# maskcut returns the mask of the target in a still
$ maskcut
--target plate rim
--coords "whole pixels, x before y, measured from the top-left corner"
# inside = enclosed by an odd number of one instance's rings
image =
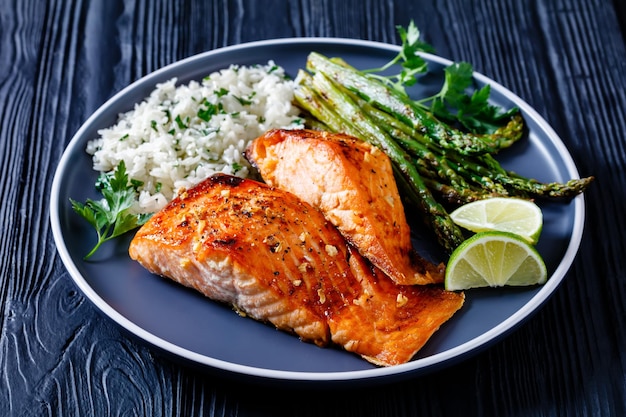
[[[486,332],[448,350],[396,366],[360,370],[323,372],[278,370],[239,364],[215,358],[186,349],[151,333],[124,316],[108,303],[90,286],[73,261],[63,238],[60,217],[60,186],[73,149],[77,147],[84,132],[94,120],[121,97],[141,84],[160,77],[163,73],[196,60],[202,60],[213,56],[244,49],[289,45],[322,43],[331,46],[358,46],[393,52],[401,50],[398,45],[368,40],[334,37],[289,37],[255,41],[222,47],[196,54],[171,63],[139,78],[113,95],[97,108],[81,125],[67,144],[60,159],[52,182],[49,215],[55,244],[63,264],[74,282],[89,301],[100,311],[124,329],[153,347],[195,364],[239,375],[282,381],[319,382],[333,382],[383,379],[432,370],[463,360],[498,341],[531,317],[554,293],[571,267],[581,244],[585,221],[585,201],[582,193],[570,201],[575,206],[571,237],[561,260],[548,280],[534,296],[512,315]],[[558,134],[537,111],[521,98],[496,81],[478,72],[474,72],[474,78],[483,83],[488,83],[504,97],[519,106],[525,112],[525,117],[530,118],[543,130],[559,153],[570,178],[580,178],[578,170],[570,153]],[[423,53],[429,60],[446,65],[453,62],[438,55]]]

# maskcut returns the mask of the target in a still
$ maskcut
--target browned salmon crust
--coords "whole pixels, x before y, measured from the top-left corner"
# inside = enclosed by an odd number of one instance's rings
[[[218,174],[182,194],[150,219],[137,233],[130,245],[129,255],[154,274],[168,277],[217,301],[227,303],[254,319],[271,323],[280,329],[296,333],[303,340],[322,346],[335,343],[379,365],[387,366],[408,362],[439,327],[463,305],[464,295],[446,291],[436,286],[397,286],[383,273],[350,248],[336,228],[328,222],[320,211],[290,193],[250,180]]]
[[[443,264],[435,265],[419,256],[413,248],[410,230],[394,177],[391,162],[385,154],[372,145],[347,135],[309,130],[277,130],[269,131],[251,143],[246,152],[246,157],[258,170],[266,183],[291,192],[319,209],[362,254],[399,284],[430,284],[443,282],[445,268]]]

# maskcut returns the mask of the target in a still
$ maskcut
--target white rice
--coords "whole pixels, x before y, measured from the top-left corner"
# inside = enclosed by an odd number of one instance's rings
[[[273,128],[303,128],[298,109],[292,105],[294,82],[285,78],[284,70],[271,61],[265,66],[233,66],[205,77],[201,82],[193,81],[186,85],[176,86],[176,78],[158,85],[148,98],[135,106],[134,110],[120,115],[115,126],[98,131],[100,137],[87,143],[87,152],[93,156],[93,169],[102,172],[111,172],[123,159],[129,178],[143,182],[134,211],[144,213],[157,212],[179,192],[200,182],[217,171],[246,178],[252,171],[242,153],[252,140]],[[216,114],[204,113],[212,106]]]

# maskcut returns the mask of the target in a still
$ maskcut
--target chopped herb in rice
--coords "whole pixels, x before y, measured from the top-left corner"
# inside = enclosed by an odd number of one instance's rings
[[[181,190],[192,187],[217,171],[245,177],[250,174],[250,166],[243,156],[243,151],[252,140],[273,128],[303,128],[298,109],[292,103],[294,82],[286,77],[283,69],[270,61],[267,65],[235,66],[211,74],[200,81],[192,81],[184,85],[177,85],[176,78],[158,85],[155,90],[132,110],[121,115],[115,125],[98,132],[100,136],[88,143],[87,152],[92,155],[94,169],[101,172],[111,172],[123,159],[129,177],[140,193],[134,210],[140,214],[158,211]]]

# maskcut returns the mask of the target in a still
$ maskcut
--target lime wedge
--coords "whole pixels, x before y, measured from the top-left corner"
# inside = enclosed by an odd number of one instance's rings
[[[535,248],[522,238],[515,234],[497,231],[490,231],[477,233],[462,243],[451,255],[445,272],[445,288],[450,291],[482,287],[525,286],[545,283],[547,279],[547,270],[543,260]]]
[[[541,233],[543,222],[543,216],[540,208],[534,202],[517,198],[499,197],[494,197],[465,204],[456,209],[450,215],[453,221],[458,225],[473,232],[494,231],[504,231],[514,233],[524,238],[532,244],[536,244]]]

